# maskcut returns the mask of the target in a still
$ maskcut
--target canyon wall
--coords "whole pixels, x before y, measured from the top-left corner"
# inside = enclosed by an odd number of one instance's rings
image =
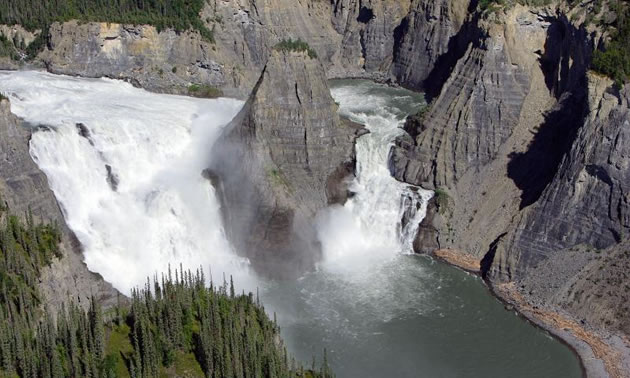
[[[535,8],[516,5],[487,13],[471,12],[458,34],[458,47],[466,45],[464,55],[451,54],[453,70],[445,77],[428,108],[407,120],[404,135],[398,138],[390,154],[390,171],[399,180],[437,191],[414,245],[420,253],[446,248],[456,255],[479,261],[482,275],[494,285],[513,283],[518,293],[536,308],[565,314],[591,329],[627,336],[630,322],[626,305],[630,278],[625,271],[630,261],[627,244],[629,205],[628,201],[629,149],[627,128],[630,124],[627,85],[619,90],[610,80],[589,71],[592,52],[603,32],[561,4]],[[621,358],[613,376],[619,371],[628,371]]]
[[[202,11],[201,18],[213,34],[213,41],[203,38],[196,32],[159,31],[154,27],[146,25],[122,25],[113,23],[77,22],[53,23],[46,46],[37,58],[50,72],[89,77],[108,77],[126,80],[152,91],[185,94],[191,84],[206,85],[219,88],[228,96],[247,98],[260,74],[274,46],[284,39],[303,39],[314,49],[326,70],[327,77],[362,77],[380,80],[395,80],[409,88],[422,89],[428,86],[427,78],[449,67],[441,64],[460,42],[459,32],[466,19],[468,1],[444,0],[437,2],[426,0],[337,0],[333,1],[309,0],[210,0]],[[18,68],[17,63],[13,63],[4,68]]]

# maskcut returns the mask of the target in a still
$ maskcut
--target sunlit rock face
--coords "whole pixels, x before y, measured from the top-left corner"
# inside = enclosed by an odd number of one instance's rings
[[[274,51],[249,99],[243,109],[226,129],[224,136],[217,144],[211,169],[219,177],[225,212],[226,227],[236,248],[260,266],[282,264],[291,261],[299,271],[318,260],[319,252],[314,226],[314,220],[317,212],[327,206],[333,193],[339,193],[344,174],[352,173],[353,143],[357,129],[339,118],[336,105],[332,98],[321,63],[304,52],[286,52]]]

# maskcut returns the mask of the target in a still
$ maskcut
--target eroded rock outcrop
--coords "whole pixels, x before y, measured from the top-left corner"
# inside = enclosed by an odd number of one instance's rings
[[[22,216],[30,209],[36,221],[57,223],[62,230],[62,242],[60,247],[64,256],[60,259],[54,259],[52,265],[43,269],[41,275],[40,288],[45,296],[47,305],[55,315],[64,301],[72,300],[85,306],[89,305],[89,299],[93,295],[106,307],[116,304],[117,292],[97,274],[90,272],[84,263],[78,242],[65,223],[62,213],[52,192],[49,188],[47,179],[44,173],[40,171],[29,155],[29,146],[30,132],[15,115],[10,112],[10,103],[6,100],[0,100],[0,193],[8,205],[12,213]]]
[[[81,23],[72,21],[64,23],[54,23],[50,28],[50,36],[47,48],[39,56],[50,72],[89,77],[108,77],[124,79],[150,90],[160,92],[187,93],[190,83],[202,84],[236,90],[238,77],[227,76],[225,67],[220,66],[213,58],[211,43],[203,39],[198,33],[188,32],[179,34],[171,30],[159,32],[152,26],[136,26],[105,23]]]
[[[525,7],[518,6],[494,16],[502,19],[476,20],[478,26],[469,28],[469,46],[463,57],[458,60],[452,73],[426,113],[409,118],[405,127],[408,133],[397,140],[391,155],[391,172],[399,180],[441,191],[442,208],[435,218],[424,221],[435,223],[440,247],[458,249],[482,258],[493,243],[508,229],[513,217],[525,204],[540,195],[540,188],[529,185],[535,181],[543,182],[553,175],[562,156],[561,142],[570,146],[572,131],[580,128],[572,121],[581,114],[576,110],[585,96],[583,86],[591,47],[584,31],[574,26],[563,16],[552,9],[542,9],[534,12]],[[536,152],[525,154],[533,143]],[[527,180],[538,175],[540,180]]]
[[[273,51],[253,92],[242,110],[226,129],[223,136],[214,147],[212,172],[219,177],[218,187],[223,203],[225,222],[228,233],[237,250],[246,254],[257,267],[264,270],[266,264],[284,265],[295,271],[310,266],[318,258],[314,224],[315,215],[334,198],[339,198],[339,185],[343,185],[343,170],[352,172],[353,143],[357,129],[340,120],[326,81],[324,70],[318,60],[310,58],[306,52],[289,52]]]

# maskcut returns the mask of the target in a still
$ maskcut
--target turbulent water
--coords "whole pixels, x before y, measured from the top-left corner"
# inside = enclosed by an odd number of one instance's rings
[[[400,127],[409,113],[420,108],[424,103],[422,95],[376,85],[366,81],[356,85],[351,82],[340,81],[332,89],[332,95],[340,105],[341,115],[366,126],[370,132],[357,140],[356,147],[357,164],[356,177],[350,188],[355,195],[342,207],[331,208],[319,217],[319,236],[323,246],[325,270],[341,269],[356,272],[358,263],[366,267],[380,263],[401,253],[411,253],[413,240],[419,224],[425,215],[427,203],[432,196],[432,192],[398,182],[391,176],[387,164],[388,157],[394,138],[402,132]]]
[[[307,365],[313,355],[320,356],[327,347],[328,359],[339,377],[578,377],[582,374],[576,356],[561,343],[504,309],[501,303],[492,296],[479,278],[427,258],[408,254],[418,223],[424,216],[430,192],[411,188],[392,179],[387,168],[387,156],[392,139],[400,132],[399,127],[407,114],[419,110],[423,103],[422,97],[405,90],[392,88],[366,81],[336,81],[331,88],[342,114],[366,125],[370,132],[357,141],[357,178],[352,186],[356,194],[344,207],[330,210],[320,222],[320,235],[323,242],[325,259],[317,272],[306,275],[296,282],[274,282],[266,285],[262,298],[267,306],[276,311],[290,350]],[[406,205],[412,209],[403,227],[400,221]]]
[[[290,351],[307,364],[326,347],[331,365],[339,377],[573,377],[581,375],[576,356],[560,343],[508,312],[491,296],[479,278],[410,253],[412,241],[432,193],[406,185],[391,178],[387,168],[387,154],[405,116],[423,106],[422,95],[365,81],[338,81],[331,91],[343,115],[366,125],[370,132],[357,140],[357,176],[350,187],[355,194],[345,205],[325,210],[316,220],[325,258],[316,271],[297,280],[267,282],[255,279],[248,269],[248,262],[236,256],[224,235],[218,202],[211,184],[201,175],[213,145],[223,126],[243,107],[240,101],[226,99],[206,100],[148,93],[123,82],[105,79],[82,79],[31,72],[0,72],[0,91],[10,96],[13,111],[36,128],[31,141],[31,155],[47,176],[68,224],[82,243],[87,265],[123,292],[143,283],[146,277],[180,264],[190,268],[211,267],[214,274],[229,273],[247,290],[259,285],[268,310],[276,312]]]
[[[148,276],[167,270],[169,263],[193,269],[201,267],[238,276],[236,281],[248,287],[246,262],[236,257],[225,238],[221,222],[218,202],[211,184],[200,174],[207,165],[210,149],[220,130],[242,108],[242,102],[228,99],[206,100],[177,96],[152,94],[123,82],[106,79],[82,79],[36,72],[0,73],[0,90],[10,96],[13,112],[33,125],[44,125],[48,127],[33,134],[30,149],[33,159],[46,174],[68,224],[83,245],[86,264],[123,292],[143,283]]]

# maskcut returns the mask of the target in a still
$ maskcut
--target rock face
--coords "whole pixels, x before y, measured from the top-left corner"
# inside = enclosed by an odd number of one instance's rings
[[[412,88],[421,89],[427,89],[430,85],[424,81],[430,77],[437,75],[436,64],[439,61],[443,62],[448,59],[450,54],[457,54],[461,47],[459,32],[467,30],[463,26],[467,16],[468,1],[444,0],[434,1],[416,0],[412,2],[410,11],[394,32],[395,43],[394,48],[393,65],[391,71],[399,83]]]
[[[200,14],[207,27],[214,31],[214,42],[206,41],[196,32],[179,33],[169,30],[159,32],[152,26],[138,26],[109,23],[79,23],[74,21],[51,25],[48,46],[39,56],[50,72],[91,77],[105,76],[127,80],[152,91],[186,94],[189,84],[202,84],[221,88],[226,95],[246,98],[255,84],[274,46],[283,39],[292,38],[305,40],[317,53],[326,70],[327,77],[364,77],[383,80],[395,77],[400,83],[413,88],[421,88],[435,65],[456,41],[455,35],[466,17],[468,1],[444,0],[435,3],[429,0],[337,0],[328,2],[319,0],[260,0],[256,1],[234,0],[210,0]]]
[[[419,251],[442,248],[475,256],[480,262],[482,274],[492,283],[513,282],[523,296],[537,307],[565,313],[599,330],[628,333],[627,291],[630,286],[630,278],[624,271],[628,265],[628,233],[630,225],[630,145],[628,133],[630,122],[630,87],[614,90],[611,80],[587,73],[597,32],[589,30],[564,9],[551,7],[537,9],[515,6],[494,13],[486,18],[470,15],[457,33],[458,44],[467,39],[467,49],[461,57],[448,52],[443,56],[457,57],[455,62],[443,62],[454,67],[427,111],[409,118],[405,126],[406,135],[399,137],[390,153],[390,170],[398,180],[437,190],[414,246]]]
[[[72,21],[61,24],[55,22],[50,29],[50,38],[47,49],[40,56],[50,72],[91,77],[99,77],[103,76],[126,79],[137,85],[153,91],[164,92],[186,93],[189,85],[193,83],[222,87],[235,88],[234,82],[225,76],[224,70],[211,58],[212,44],[203,40],[199,34],[190,32],[179,34],[172,31],[159,32],[152,26],[127,26],[118,24],[98,23],[80,23]]]
[[[62,246],[63,258],[53,260],[53,264],[42,271],[40,287],[47,300],[48,307],[55,313],[60,309],[62,303],[70,299],[86,306],[92,293],[106,307],[116,303],[117,292],[98,275],[89,271],[83,261],[79,245],[74,236],[65,224],[63,216],[54,196],[49,187],[45,174],[39,170],[30,157],[28,147],[30,132],[20,120],[10,112],[10,102],[3,99],[0,103],[0,171],[0,193],[12,212],[17,215],[25,215],[30,208],[35,219],[44,222],[55,222],[62,228]]]
[[[549,8],[533,12],[529,8],[517,6],[496,16],[502,19],[472,20],[476,25],[467,29],[469,42],[466,52],[454,65],[454,69],[426,113],[409,118],[405,127],[407,134],[397,140],[391,154],[390,164],[393,175],[399,180],[433,189],[439,189],[443,198],[441,210],[434,220],[434,227],[440,230],[436,236],[440,247],[458,249],[482,258],[498,238],[508,230],[515,214],[536,200],[557,169],[563,154],[569,148],[584,112],[580,110],[586,97],[584,88],[591,46],[584,30],[575,27],[561,14]]]
[[[533,269],[555,251],[583,244],[599,249],[605,249],[627,238],[630,230],[630,132],[630,92],[627,88],[618,94],[609,89],[610,81],[592,76],[589,85],[589,114],[584,124],[579,130],[569,152],[564,156],[557,172],[538,200],[519,221],[514,232],[509,233],[501,246],[493,273],[508,278],[515,272],[525,279],[529,269]]]
[[[303,52],[287,52],[273,51],[253,92],[242,110],[226,129],[222,138],[215,146],[212,171],[218,176],[228,234],[235,245],[263,269],[265,264],[288,264],[292,269],[310,266],[317,258],[318,247],[315,242],[314,216],[332,200],[339,197],[339,185],[343,185],[343,171],[352,168],[355,128],[341,121],[337,114],[337,106],[331,96],[321,64]]]

